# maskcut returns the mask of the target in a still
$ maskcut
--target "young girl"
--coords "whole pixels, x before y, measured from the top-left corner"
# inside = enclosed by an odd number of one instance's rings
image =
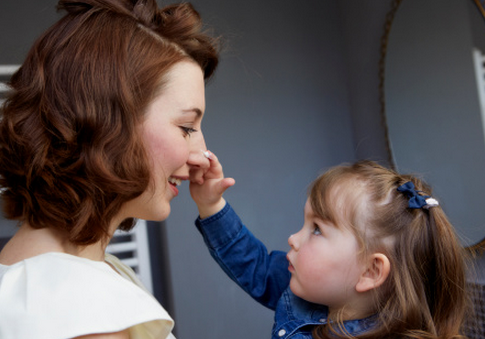
[[[191,194],[198,206],[200,214],[196,224],[214,258],[228,275],[258,302],[276,311],[272,338],[458,338],[466,309],[464,255],[454,231],[438,202],[431,197],[431,188],[416,177],[400,174],[369,161],[361,161],[349,166],[338,166],[321,175],[311,185],[304,212],[304,224],[300,231],[289,238],[290,251],[286,254],[278,251],[268,253],[264,245],[245,228],[239,218],[222,197],[222,193],[235,183],[233,179],[223,177],[221,165],[213,154],[206,154],[212,161],[204,185],[191,184]]]

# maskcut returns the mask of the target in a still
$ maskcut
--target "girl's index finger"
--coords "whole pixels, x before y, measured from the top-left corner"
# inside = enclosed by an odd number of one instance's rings
[[[206,158],[210,160],[213,160],[213,154],[208,150],[206,151],[203,152],[203,153]]]

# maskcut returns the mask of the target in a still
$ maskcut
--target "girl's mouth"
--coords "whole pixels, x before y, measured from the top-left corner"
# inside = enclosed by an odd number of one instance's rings
[[[295,270],[287,254],[287,257],[286,257],[288,261],[288,269],[291,273],[295,272]]]

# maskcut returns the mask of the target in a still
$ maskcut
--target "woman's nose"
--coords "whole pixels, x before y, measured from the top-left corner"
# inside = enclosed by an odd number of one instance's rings
[[[192,139],[189,148],[189,155],[187,160],[187,164],[189,168],[189,181],[194,182],[201,184],[204,182],[204,175],[210,166],[210,160],[203,154],[206,150],[206,146],[204,138],[201,132],[196,138]]]
[[[205,140],[201,131],[197,136],[194,135],[191,140],[189,150],[189,155],[187,160],[187,164],[191,167],[209,168],[209,163],[208,159],[202,153],[206,151],[206,147]]]

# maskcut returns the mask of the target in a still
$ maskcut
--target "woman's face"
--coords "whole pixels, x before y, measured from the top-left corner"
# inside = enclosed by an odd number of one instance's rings
[[[165,220],[170,213],[170,201],[179,194],[177,187],[182,181],[192,179],[206,169],[209,165],[209,161],[202,155],[206,148],[205,141],[201,129],[201,123],[205,107],[205,86],[202,69],[194,62],[188,61],[183,61],[174,65],[167,75],[167,82],[159,94],[148,107],[144,121],[140,128],[151,166],[151,182],[146,191],[139,197],[127,203],[123,212],[126,216],[148,220]]]

